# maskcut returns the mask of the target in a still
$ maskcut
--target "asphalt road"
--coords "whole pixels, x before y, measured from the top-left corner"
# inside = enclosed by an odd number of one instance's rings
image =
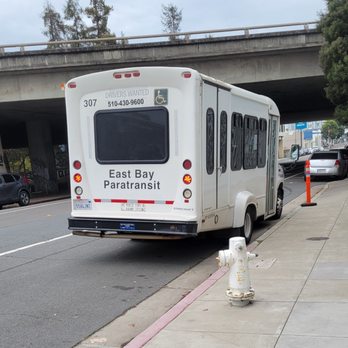
[[[66,200],[47,204],[42,204],[21,208],[6,209],[0,212],[0,347],[71,347],[130,308],[157,291],[166,284],[212,254],[215,250],[225,247],[225,241],[219,240],[196,239],[179,241],[137,242],[126,240],[97,239],[71,236],[66,230],[66,222],[71,204]]]
[[[160,289],[166,284],[220,249],[228,247],[225,239],[197,239],[177,241],[159,241],[139,242],[117,239],[97,239],[72,236],[67,230],[66,226],[70,208],[69,200],[2,210],[0,214],[0,347],[69,347],[73,346],[106,324]],[[286,179],[285,201],[289,202],[303,192],[305,187],[302,175]],[[267,229],[270,225],[264,222],[257,233],[262,233],[262,229]]]

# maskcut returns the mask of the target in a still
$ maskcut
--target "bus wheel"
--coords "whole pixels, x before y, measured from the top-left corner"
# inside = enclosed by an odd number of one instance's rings
[[[252,236],[253,228],[254,223],[251,209],[249,207],[245,213],[244,224],[241,228],[240,226],[240,236],[245,238],[247,245],[250,241]]]
[[[276,212],[274,216],[272,216],[272,218],[273,220],[280,219],[281,215],[282,215],[283,205],[283,194],[281,190],[278,190],[277,197],[276,208]]]

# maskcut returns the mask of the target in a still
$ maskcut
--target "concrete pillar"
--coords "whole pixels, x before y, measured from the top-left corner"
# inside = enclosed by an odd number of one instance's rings
[[[35,186],[35,191],[40,191],[46,194],[57,193],[58,189],[55,160],[51,132],[51,128],[49,122],[46,120],[31,120],[26,122],[30,158],[32,167],[33,178]]]

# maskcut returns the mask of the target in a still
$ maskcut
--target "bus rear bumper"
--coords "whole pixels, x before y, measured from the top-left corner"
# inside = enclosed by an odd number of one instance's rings
[[[128,220],[112,219],[75,218],[68,218],[68,225],[74,235],[109,238],[154,239],[177,239],[197,236],[197,222],[169,221]]]

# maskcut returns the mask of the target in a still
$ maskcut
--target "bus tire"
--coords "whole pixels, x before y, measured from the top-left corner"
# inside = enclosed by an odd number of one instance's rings
[[[253,214],[252,213],[252,209],[250,208],[248,208],[245,214],[244,220],[244,224],[241,228],[240,226],[239,232],[240,236],[245,238],[247,245],[250,241],[252,236],[254,224]]]
[[[273,215],[271,219],[273,220],[280,219],[281,215],[282,215],[283,205],[283,193],[281,189],[278,189],[277,196],[276,208],[276,212],[275,215]]]

